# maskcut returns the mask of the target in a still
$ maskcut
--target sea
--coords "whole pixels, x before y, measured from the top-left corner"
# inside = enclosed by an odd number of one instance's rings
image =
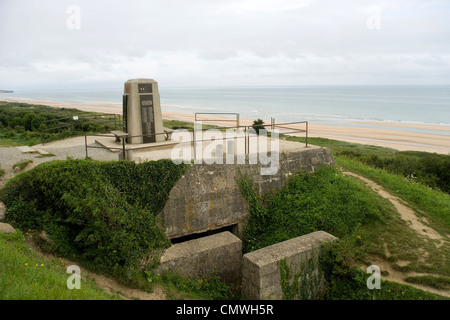
[[[235,87],[164,87],[159,84],[160,99],[163,111],[186,113],[238,113],[241,119],[262,119],[268,124],[272,117],[278,123],[304,121],[321,124],[371,127],[372,124],[360,122],[381,121],[386,128],[398,130],[410,130],[445,134],[450,135],[449,131],[417,129],[389,126],[393,123],[429,124],[450,126],[450,86],[404,86],[400,85],[390,86],[347,85],[337,86],[285,86],[249,87],[245,86]],[[81,104],[109,104],[113,107],[121,108],[123,88],[92,90],[18,90],[13,93],[0,93],[0,98],[23,98]]]

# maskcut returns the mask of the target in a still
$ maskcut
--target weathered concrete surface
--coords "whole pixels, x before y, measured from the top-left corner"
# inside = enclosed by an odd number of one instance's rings
[[[282,286],[281,265],[283,260],[289,271],[288,285],[292,288],[295,280],[299,282],[299,286],[292,295],[291,299],[298,299],[302,298],[317,299],[325,288],[323,275],[319,272],[318,259],[321,243],[331,241],[337,239],[333,236],[323,231],[319,231],[313,233],[292,239],[248,253],[243,256],[242,273],[242,296],[247,299],[266,300],[280,300],[286,297]]]
[[[15,230],[10,224],[6,223],[1,223],[0,221],[0,233],[14,233],[15,231]]]
[[[217,234],[179,243],[173,245],[165,251],[160,260],[161,264],[157,267],[156,271],[161,273],[165,271],[172,271],[187,277],[193,277],[207,279],[216,274],[225,282],[236,287],[240,285],[241,279],[242,249],[242,244],[241,240],[229,232],[222,232]]]
[[[186,235],[203,232],[244,222],[249,212],[248,204],[241,194],[236,181],[240,173],[253,179],[256,189],[261,193],[281,189],[285,184],[289,176],[300,170],[310,172],[322,165],[336,165],[328,148],[305,148],[300,151],[280,153],[278,171],[275,175],[261,175],[261,167],[266,167],[260,164],[193,164],[175,185],[171,191],[165,206],[158,216],[161,220],[161,224],[165,231],[168,238],[175,238]]]
[[[4,219],[6,211],[6,207],[2,201],[0,201],[0,221],[2,221]]]

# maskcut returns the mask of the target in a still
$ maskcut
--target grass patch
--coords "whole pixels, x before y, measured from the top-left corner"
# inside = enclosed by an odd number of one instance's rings
[[[332,277],[329,289],[324,297],[324,300],[448,300],[448,298],[421,290],[410,286],[388,281],[381,280],[380,289],[376,289],[368,290],[366,282],[369,274],[357,269],[353,269],[352,272],[343,277]]]
[[[399,151],[394,149],[360,144],[322,138],[308,138],[309,143],[320,146],[330,148],[334,156],[341,156],[378,169],[382,169],[389,173],[401,176],[411,181],[426,185],[433,189],[441,190],[446,193],[450,193],[450,155],[413,151]],[[306,138],[294,137],[284,135],[282,136],[285,140],[304,142]]]
[[[385,218],[393,214],[393,209],[350,178],[344,175],[336,168],[326,166],[319,169],[314,173],[308,173],[298,174],[291,177],[285,187],[271,196],[264,195],[265,200],[254,191],[250,180],[243,178],[238,183],[245,198],[249,200],[250,208],[250,218],[247,225],[243,247],[246,253],[279,242],[320,230],[328,232],[340,238],[354,233],[364,224],[370,225],[385,222]]]
[[[439,296],[430,294],[406,285],[401,285],[387,281],[383,282],[383,290],[369,290],[366,285],[367,275],[359,269],[359,265],[370,265],[371,255],[384,257],[400,270],[434,274],[448,277],[450,272],[448,262],[450,258],[450,247],[447,242],[438,247],[436,240],[427,240],[416,234],[399,216],[392,203],[377,194],[357,178],[343,175],[339,168],[323,167],[312,173],[302,173],[292,176],[283,189],[270,195],[259,195],[254,191],[252,180],[242,177],[239,182],[240,189],[250,206],[250,217],[246,227],[243,248],[247,252],[279,242],[319,230],[328,232],[338,237],[339,241],[333,251],[328,264],[326,276],[332,287],[325,299],[443,299]],[[341,158],[360,166],[366,166],[354,160],[350,160],[344,156],[338,156],[336,161],[341,165]],[[447,197],[448,195],[440,191],[426,187],[437,197]],[[443,221],[438,219],[435,223],[444,231],[448,229]],[[408,181],[413,187],[421,184]],[[396,176],[404,181],[404,177]]]
[[[60,140],[69,137],[93,133],[105,133],[110,131],[117,127],[122,125],[119,116],[114,116],[89,112],[68,108],[58,108],[40,105],[35,105],[23,103],[5,102],[0,101],[0,146],[6,146],[35,145],[39,143]],[[78,116],[78,120],[74,120],[74,116]]]
[[[331,242],[324,245],[328,254],[322,255],[320,261],[321,267],[329,284],[329,288],[323,298],[325,300],[448,300],[448,298],[418,289],[411,286],[385,280],[381,280],[380,289],[368,289],[367,282],[369,275],[354,263],[359,259],[355,255],[356,249],[360,240],[353,237],[347,237],[335,242]]]
[[[66,271],[66,265],[62,264],[60,259],[54,258],[48,258],[37,252],[32,250],[26,245],[25,239],[19,230],[12,234],[0,233],[0,262],[0,300],[106,300],[117,299],[117,296],[108,294],[97,287],[94,281],[83,277],[81,279],[81,290],[75,289],[71,290],[67,288],[67,280],[70,275]]]
[[[206,300],[228,300],[233,298],[230,287],[226,284],[217,276],[213,276],[208,279],[194,278],[187,278],[172,272],[164,272],[162,275],[146,272],[148,281],[154,284],[158,284],[162,286],[168,299],[175,300],[195,299]]]
[[[450,288],[450,278],[441,277],[429,276],[417,276],[413,277],[408,277],[404,280],[410,283],[423,285],[440,290],[449,290]]]
[[[46,153],[44,154],[40,154],[34,158],[42,158],[53,157],[57,155],[50,153]]]
[[[403,199],[417,211],[419,215],[425,216],[433,228],[446,236],[450,227],[450,195],[420,183],[415,182],[405,178],[403,176],[389,173],[386,170],[374,168],[352,159],[342,156],[334,156],[336,162],[344,169],[358,173],[378,183],[390,193]]]
[[[21,171],[29,164],[33,162],[33,160],[29,159],[28,160],[24,160],[16,163],[11,167],[14,169],[18,168],[19,170],[20,171]]]
[[[194,122],[183,121],[179,120],[163,120],[163,126],[173,130],[180,129],[184,129],[190,131],[194,131]],[[210,129],[222,129],[224,128],[216,125],[211,125],[202,123],[202,128],[203,130]]]

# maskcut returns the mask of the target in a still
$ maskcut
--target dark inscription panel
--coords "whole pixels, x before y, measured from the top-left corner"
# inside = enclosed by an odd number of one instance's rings
[[[142,121],[143,141],[144,143],[155,142],[156,140],[154,134],[155,134],[155,130],[153,100],[153,95],[141,95],[140,98],[141,117]],[[150,135],[152,136],[145,136]]]
[[[141,93],[152,93],[152,85],[150,84],[138,84],[138,92]]]

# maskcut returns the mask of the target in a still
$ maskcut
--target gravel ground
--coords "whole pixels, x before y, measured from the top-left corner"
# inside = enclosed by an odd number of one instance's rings
[[[86,156],[85,141],[85,136],[80,137],[75,137],[43,144],[32,146],[32,148],[42,150],[54,155],[52,156],[43,157],[38,152],[32,153],[27,153],[23,152],[17,147],[0,147],[0,167],[5,170],[5,175],[0,180],[0,188],[3,187],[7,180],[19,172],[13,169],[13,165],[21,161],[28,160],[33,160],[23,170],[28,170],[44,162],[56,160],[64,160],[68,157],[76,159],[84,159]],[[132,157],[136,162],[154,160],[165,158],[171,158],[172,149],[165,149],[157,148],[150,150],[137,150],[132,152]],[[119,152],[112,152],[107,149],[101,148],[88,148],[88,155],[91,159],[106,161],[119,160]],[[279,140],[279,152],[286,152],[300,150],[305,146],[302,143]],[[95,142],[96,137],[88,137],[88,146],[91,146],[102,147]],[[208,143],[204,142],[203,148],[207,147]],[[309,148],[318,148],[315,146],[309,146]],[[193,151],[191,148],[191,156],[193,156]]]
[[[5,175],[0,180],[0,188],[3,187],[7,180],[19,172],[13,169],[13,165],[21,161],[28,160],[32,160],[33,162],[27,165],[24,170],[28,170],[44,162],[56,160],[64,160],[68,157],[76,159],[83,159],[86,155],[84,137],[75,137],[59,141],[33,146],[34,149],[40,149],[48,152],[54,156],[43,157],[38,153],[24,153],[17,147],[0,147],[0,167],[5,170]],[[88,156],[96,160],[118,160],[118,153],[114,153],[104,149],[90,148],[88,150]],[[99,146],[93,141],[88,144],[90,146]]]

